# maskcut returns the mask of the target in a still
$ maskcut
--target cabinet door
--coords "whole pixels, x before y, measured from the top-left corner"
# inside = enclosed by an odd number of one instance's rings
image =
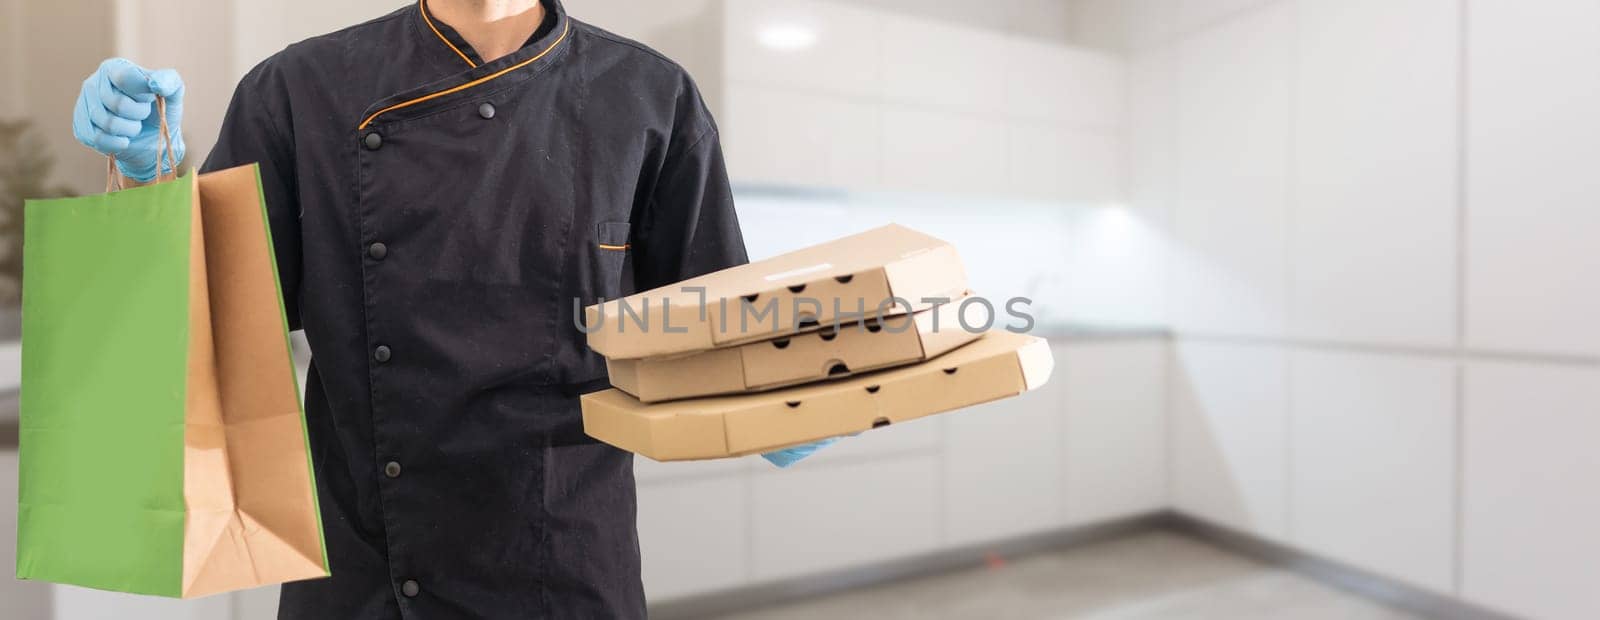
[[[1600,618],[1600,526],[1600,449],[1600,368],[1546,363],[1475,362],[1466,366],[1463,446],[1462,543],[1462,594],[1473,602],[1527,617],[1554,620]]]
[[[1288,189],[1291,99],[1292,4],[1276,3],[1181,40],[1178,49],[1177,181],[1174,211],[1175,258],[1171,317],[1178,330],[1275,338],[1283,333],[1287,295]]]
[[[723,57],[728,79],[736,83],[758,84],[794,90],[840,95],[857,98],[877,96],[883,73],[880,48],[883,26],[882,12],[858,8],[847,2],[821,2],[813,0],[734,0],[724,2]]]
[[[1172,465],[1174,504],[1179,511],[1211,522],[1270,539],[1284,540],[1287,530],[1288,431],[1287,416],[1287,353],[1278,346],[1228,344],[1179,340],[1176,344],[1172,374]]]
[[[1444,594],[1453,590],[1455,523],[1456,412],[1455,401],[1456,363],[1441,358],[1343,352],[1295,351],[1291,365],[1291,482],[1292,542],[1298,546]]]
[[[1062,515],[1063,487],[1061,460],[1063,447],[1060,432],[1062,421],[1061,347],[1056,347],[1057,365],[1055,376],[1039,391],[957,412],[946,417],[944,512],[950,544],[960,545],[1019,536],[1059,527]]]
[[[784,471],[762,471],[752,476],[752,541],[753,575],[756,580],[772,580],[866,565],[934,550],[939,543],[939,457],[935,455],[908,455],[849,463],[813,464],[804,462]]]
[[[638,522],[644,587],[650,600],[662,600],[725,589],[743,584],[747,576],[748,521],[747,480],[743,474],[695,479],[673,480],[640,485],[638,492]]]
[[[738,84],[728,87],[722,133],[730,175],[735,182],[854,189],[871,189],[879,184],[882,154],[879,106],[822,94],[787,91],[764,86]]]
[[[976,195],[1000,192],[1007,175],[1007,123],[986,116],[905,105],[886,105],[884,109],[883,158],[884,183],[889,190]]]
[[[1007,114],[1011,118],[1047,122],[1063,127],[1111,130],[1121,126],[1124,113],[1123,61],[1113,55],[1071,47],[1017,35],[1007,40],[1005,65]]]
[[[1600,48],[1594,25],[1600,22],[1600,3],[1578,1],[1474,0],[1469,7],[1466,68],[1467,101],[1466,238],[1466,344],[1476,348],[1586,355],[1600,355],[1600,287],[1593,284],[1600,259],[1600,176],[1594,168],[1600,157],[1600,76],[1595,66]]]
[[[1157,512],[1166,506],[1166,367],[1168,346],[1164,341],[1078,342],[1058,348],[1057,382],[1064,401],[1063,452],[1065,483],[1065,516],[1069,526]]]
[[[966,113],[998,116],[1006,112],[1004,65],[1007,59],[1007,36],[994,31],[958,25],[952,22],[886,13],[882,42],[884,74],[881,93],[884,100],[904,104],[933,106]]]
[[[1460,6],[1458,0],[1308,0],[1298,3],[1294,173],[1291,248],[1290,330],[1296,337],[1311,340],[1440,347],[1455,345],[1458,207]]]

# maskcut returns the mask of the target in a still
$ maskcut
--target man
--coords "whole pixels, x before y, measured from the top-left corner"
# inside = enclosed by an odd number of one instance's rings
[[[631,456],[583,435],[576,395],[606,386],[605,366],[573,326],[573,298],[591,303],[742,263],[746,257],[713,121],[686,72],[646,47],[570,18],[557,0],[423,0],[384,17],[291,46],[253,69],[239,84],[206,171],[259,162],[291,329],[304,329],[315,355],[307,382],[306,408],[332,577],[283,587],[279,618],[614,618],[644,616]],[[150,72],[116,58],[87,80],[75,112],[78,139],[115,159],[122,175],[147,183],[160,173],[155,97],[163,96],[179,159],[183,82],[171,71]],[[810,446],[768,457],[782,466],[810,452]]]

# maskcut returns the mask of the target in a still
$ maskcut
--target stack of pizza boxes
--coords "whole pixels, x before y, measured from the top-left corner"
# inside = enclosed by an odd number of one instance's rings
[[[964,267],[954,248],[939,239],[896,225],[891,225],[586,308],[585,321],[589,347],[606,357],[612,388],[581,397],[585,431],[598,440],[661,461],[721,458],[769,451],[835,436],[846,435],[1019,394],[1041,386],[1053,369],[1049,346],[1041,339],[1000,329],[973,329],[991,323],[992,305],[970,298]]]

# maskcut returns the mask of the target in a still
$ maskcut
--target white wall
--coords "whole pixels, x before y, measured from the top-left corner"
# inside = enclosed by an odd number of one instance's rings
[[[0,45],[0,79],[9,84],[21,84],[24,73],[23,55],[21,51],[23,29],[23,0],[2,0],[0,4]],[[23,97],[25,89],[11,88],[0,94],[0,117],[10,118],[22,116],[23,111]]]
[[[19,108],[23,117],[34,121],[35,128],[45,140],[56,162],[54,178],[80,191],[91,192],[104,188],[104,160],[76,143],[71,134],[72,106],[78,95],[83,79],[114,49],[113,0],[64,0],[60,2],[30,2],[26,0],[11,0],[18,3],[9,10],[19,17],[15,27],[16,38],[8,41],[15,77],[11,87],[12,105]]]
[[[104,188],[104,159],[76,142],[71,133],[72,107],[83,81],[106,58],[123,55],[149,67],[175,67],[184,75],[187,87],[184,130],[191,164],[197,165],[211,147],[238,74],[232,70],[231,2],[195,2],[191,0],[66,0],[47,2],[7,0],[0,7],[0,28],[11,35],[1,45],[0,73],[13,87],[0,97],[0,116],[16,115],[33,120],[56,160],[55,177],[81,193],[94,193]]]
[[[1581,482],[1600,476],[1592,445],[1600,412],[1600,285],[1600,182],[1592,163],[1600,158],[1600,4],[1588,0],[1078,0],[1071,20],[1076,41],[1125,53],[1129,59],[1129,197],[1136,208],[1171,209],[1170,315],[1176,334],[1172,370],[1173,500],[1178,510],[1476,604],[1531,618],[1592,618],[1600,614],[1592,577],[1600,572],[1600,529],[1594,528],[1600,488]]]
[[[236,6],[246,6],[250,3],[214,2],[195,2],[191,0],[117,0],[119,19],[123,21],[118,40],[118,53],[148,67],[175,67],[185,79],[184,136],[188,151],[187,159],[191,166],[199,167],[214,143],[235,85],[242,74],[235,73],[233,63],[236,55],[232,49],[232,13]],[[340,2],[322,5],[344,5]]]

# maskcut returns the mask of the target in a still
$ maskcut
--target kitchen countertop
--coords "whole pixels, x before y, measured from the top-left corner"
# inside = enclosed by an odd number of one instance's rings
[[[1169,338],[1171,334],[1168,327],[1153,325],[1112,325],[1085,323],[1041,324],[1028,333],[1058,342],[1163,339]]]

